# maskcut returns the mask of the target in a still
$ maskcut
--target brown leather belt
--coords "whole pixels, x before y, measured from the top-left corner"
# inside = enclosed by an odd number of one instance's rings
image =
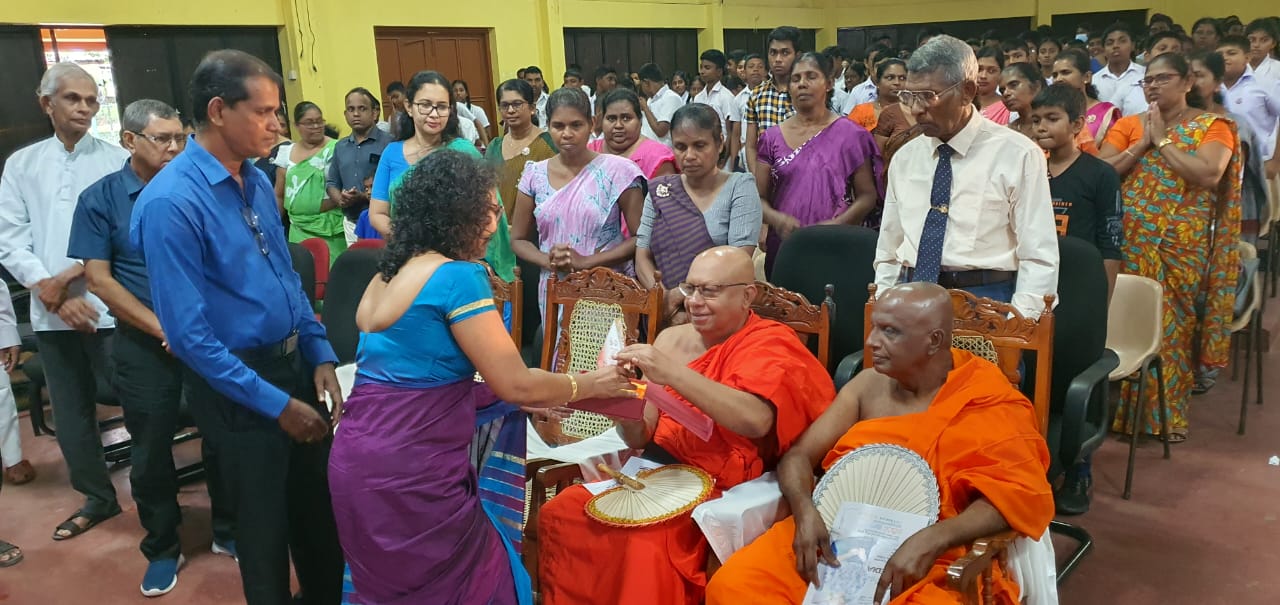
[[[1015,280],[1018,273],[1014,271],[992,270],[968,270],[966,271],[940,271],[937,283],[946,288],[959,289],[1004,283]],[[907,267],[905,271],[905,281],[913,281],[914,268]]]

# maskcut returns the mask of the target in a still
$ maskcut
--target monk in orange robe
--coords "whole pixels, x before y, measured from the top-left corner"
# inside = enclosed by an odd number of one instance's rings
[[[995,364],[951,347],[952,304],[948,292],[935,284],[911,283],[888,289],[875,304],[867,347],[874,361],[875,372],[863,371],[842,389],[838,397],[779,463],[779,482],[794,515],[778,523],[751,544],[735,553],[714,576],[707,590],[707,605],[800,604],[816,575],[819,561],[835,564],[827,528],[812,501],[815,467],[820,463],[825,470],[847,453],[863,445],[887,443],[906,447],[922,455],[939,480],[941,502],[940,521],[909,537],[889,560],[879,580],[875,602],[890,593],[893,604],[949,604],[961,602],[961,595],[946,588],[946,568],[964,553],[973,540],[1010,529],[1038,540],[1054,515],[1052,493],[1046,477],[1050,457],[1030,402],[1010,384]],[[997,603],[1013,605],[1019,602],[1019,588],[996,568],[993,595]]]
[[[706,470],[715,480],[713,497],[768,470],[836,396],[828,372],[803,345],[791,327],[756,316],[749,308],[755,295],[754,268],[749,255],[736,248],[722,247],[704,252],[693,261],[686,282],[690,323],[662,330],[652,345],[632,345],[618,354],[619,361],[639,368],[650,382],[666,385],[671,394],[699,409],[716,423],[710,440],[706,442],[649,404],[643,421],[619,421],[618,429],[630,448],[655,448],[678,461]],[[540,589],[544,605],[697,605],[703,602],[709,545],[688,513],[656,525],[642,528],[615,528],[587,517],[583,508],[592,495],[577,485],[553,497],[541,510],[538,525]]]

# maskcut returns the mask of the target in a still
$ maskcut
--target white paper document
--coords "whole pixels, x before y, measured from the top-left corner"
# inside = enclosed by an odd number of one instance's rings
[[[876,605],[873,600],[880,575],[888,561],[905,540],[928,525],[928,519],[921,515],[906,513],[863,503],[850,502],[843,504],[830,531],[834,551],[841,566],[832,568],[820,562],[818,572],[822,585],[821,591],[811,584],[802,605]],[[887,594],[883,598],[884,604],[890,600]]]

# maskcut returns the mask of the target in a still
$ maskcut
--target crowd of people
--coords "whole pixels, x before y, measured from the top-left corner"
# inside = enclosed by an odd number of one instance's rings
[[[190,117],[161,100],[136,100],[123,109],[120,145],[87,134],[100,98],[93,77],[72,63],[50,65],[36,94],[56,133],[9,156],[0,183],[0,264],[31,293],[31,319],[58,423],[57,441],[84,506],[54,529],[53,540],[70,540],[122,512],[103,457],[94,409],[100,382],[118,392],[133,445],[130,483],[143,529],[143,595],[172,592],[184,561],[171,441],[185,406],[201,432],[214,519],[212,551],[236,558],[248,603],[531,603],[531,580],[520,560],[525,416],[564,414],[567,401],[629,396],[635,370],[714,420],[710,441],[648,405],[642,420],[616,420],[627,446],[711,473],[717,493],[776,469],[793,515],[708,576],[708,544],[688,518],[642,529],[607,528],[585,517],[586,489],[565,490],[541,509],[539,585],[542,603],[676,603],[801,602],[818,560],[831,560],[826,530],[811,503],[814,471],[862,444],[891,441],[918,449],[940,475],[943,521],[909,540],[881,575],[881,592],[946,603],[945,566],[970,540],[1005,528],[1038,539],[1053,515],[1088,511],[1092,470],[1084,459],[1055,490],[1045,479],[1049,457],[1029,403],[989,363],[951,349],[949,287],[1004,302],[1033,319],[1058,290],[1059,237],[1077,237],[1097,247],[1110,287],[1120,272],[1148,277],[1164,286],[1163,384],[1123,390],[1113,429],[1184,442],[1192,394],[1208,391],[1225,364],[1237,290],[1253,269],[1241,266],[1241,247],[1256,242],[1280,193],[1280,18],[1201,20],[1186,31],[1158,13],[1141,29],[1118,23],[1061,40],[1045,30],[964,40],[928,29],[908,49],[881,38],[858,57],[838,47],[808,49],[796,27],[776,27],[760,52],[705,50],[689,74],[646,63],[631,73],[570,67],[554,92],[536,65],[497,85],[495,120],[471,101],[468,83],[428,69],[385,88],[385,98],[356,86],[343,99],[348,136],[339,136],[314,101],[282,108],[282,78],[261,60],[236,50],[210,52],[190,79]],[[757,279],[770,279],[778,252],[796,231],[817,225],[855,225],[878,231],[873,269],[879,292],[867,345],[876,363],[837,393],[827,370],[782,326],[751,313]],[[550,277],[602,266],[664,289],[664,325],[651,344],[626,347],[613,364],[586,375],[528,369],[507,333],[512,318],[494,300],[482,261],[507,282],[521,263],[537,269],[539,309]],[[323,240],[332,262],[360,239],[386,240],[378,271],[359,303],[356,385],[345,399],[335,371],[338,360],[292,265],[288,243]],[[12,394],[0,388],[0,460],[10,485],[35,478],[20,450]],[[19,344],[7,292],[0,293],[0,361],[15,368]],[[20,562],[21,548],[0,541],[0,568]],[[1171,411],[1167,433],[1155,414],[1161,390]],[[998,602],[1015,603],[1017,586],[997,581]],[[978,451],[996,462],[987,469],[966,465]],[[301,592],[290,592],[290,558]]]

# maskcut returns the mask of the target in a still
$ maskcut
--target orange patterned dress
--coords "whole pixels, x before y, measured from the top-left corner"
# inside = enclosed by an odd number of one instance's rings
[[[1203,144],[1218,143],[1232,149],[1233,157],[1215,189],[1190,185],[1164,161],[1161,152],[1152,147],[1124,179],[1122,190],[1126,247],[1124,272],[1154,279],[1164,285],[1163,316],[1164,338],[1162,353],[1164,387],[1169,410],[1170,431],[1186,430],[1189,398],[1197,366],[1220,368],[1227,364],[1230,332],[1238,276],[1241,215],[1240,147],[1235,122],[1209,112],[1168,128],[1174,146],[1193,155]],[[1106,136],[1106,142],[1123,150],[1142,137],[1142,114],[1121,118]],[[1160,435],[1156,381],[1149,375],[1139,418],[1141,432]],[[1112,428],[1129,433],[1132,408],[1136,403],[1136,388],[1126,384]],[[1197,311],[1203,305],[1202,319]]]

